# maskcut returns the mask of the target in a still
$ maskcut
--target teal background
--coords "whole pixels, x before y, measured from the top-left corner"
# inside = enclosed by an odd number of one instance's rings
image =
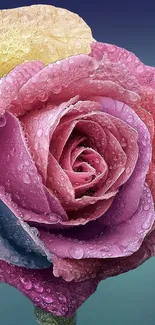
[[[120,0],[110,0],[106,1],[102,0],[57,0],[53,1],[11,0],[6,0],[0,4],[0,9],[39,3],[49,3],[60,7],[64,7],[77,13],[85,19],[92,29],[94,37],[100,41],[111,43],[124,47],[133,52],[146,64],[155,66],[155,22],[154,18],[155,4],[153,0],[132,0],[128,1]],[[83,306],[78,310],[78,320],[77,325],[138,325],[155,325],[155,259],[152,258],[137,269],[125,274],[103,281],[99,286],[95,294],[89,298]],[[1,283],[0,288],[0,325],[37,325],[33,312],[33,306],[31,302],[15,289]]]

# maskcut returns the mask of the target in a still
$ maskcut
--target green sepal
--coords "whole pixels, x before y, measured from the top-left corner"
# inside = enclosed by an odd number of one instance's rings
[[[76,325],[76,313],[73,317],[69,318],[60,317],[53,315],[52,314],[40,309],[40,308],[35,307],[35,314],[37,322],[41,325]]]

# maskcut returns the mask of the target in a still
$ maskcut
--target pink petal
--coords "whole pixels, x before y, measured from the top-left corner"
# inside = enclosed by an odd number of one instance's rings
[[[62,277],[64,280],[69,282],[74,280],[78,282],[85,280],[88,278],[98,278],[102,280],[112,276],[116,276],[134,269],[138,267],[148,259],[155,254],[155,231],[152,229],[148,235],[147,235],[139,249],[131,255],[126,257],[113,258],[99,259],[84,259],[80,260],[70,259],[63,259],[56,256],[53,257],[54,266],[53,267],[53,272],[56,277]]]
[[[76,97],[78,93],[77,89],[75,89],[76,82],[79,80],[84,79],[93,71],[96,65],[96,61],[86,55],[80,55],[62,60],[58,64],[56,63],[50,64],[44,68],[35,76],[30,79],[22,88],[19,92],[19,96],[20,104],[22,107],[23,112],[29,110],[36,108],[42,103],[47,103],[45,102],[54,103],[60,103],[75,96],[70,94],[74,93]],[[67,73],[64,73],[63,68],[64,64],[68,69]],[[27,94],[27,96],[24,95]]]
[[[74,187],[76,197],[80,196],[90,189],[93,189],[96,184],[98,186],[106,180],[108,173],[108,168],[106,163],[102,156],[101,156],[96,152],[92,149],[83,148],[83,153],[82,151],[81,157],[86,162],[78,162],[74,163],[74,168],[79,168],[79,166],[82,170],[83,171],[79,172],[65,170],[66,173],[69,177]],[[63,167],[63,162],[62,165]],[[91,177],[94,176],[93,178]],[[95,193],[95,188],[94,191]]]
[[[140,95],[140,105],[144,108],[151,112],[154,117],[154,113],[155,103],[151,100],[154,93],[155,84],[154,80],[155,76],[155,71],[154,67],[148,66],[144,64],[131,52],[125,49],[115,46],[115,45],[96,42],[91,44],[91,51],[90,56],[94,58],[100,62],[100,65],[98,73],[102,73],[102,77],[103,79],[107,78],[107,70],[108,72],[108,80],[116,80],[119,84],[127,89],[136,93]],[[104,75],[101,68],[104,62]]]
[[[55,197],[51,195],[49,199],[45,189],[38,174],[38,173],[28,149],[21,126],[17,118],[10,113],[6,113],[5,116],[6,120],[6,124],[0,128],[0,145],[2,156],[1,154],[0,167],[0,183],[5,189],[9,193],[11,193],[13,201],[17,203],[20,206],[38,213],[50,213],[52,208],[52,212],[58,214],[61,216],[65,216],[65,212],[62,208],[59,202]]]
[[[55,158],[50,153],[49,157],[48,172],[48,176],[47,185],[52,191],[56,197],[58,197],[60,201],[65,208],[69,206],[67,205],[70,205],[70,202],[74,201],[75,197],[75,194],[74,189],[67,175],[61,167]]]
[[[84,226],[79,229],[76,229],[75,234],[75,238],[73,230],[71,233],[71,239],[69,234],[65,236],[56,236],[52,234],[42,231],[40,234],[40,238],[51,253],[63,258],[72,258],[76,259],[91,258],[104,258],[123,257],[131,255],[138,250],[142,243],[144,238],[151,229],[155,219],[154,212],[154,206],[153,201],[151,197],[149,188],[145,186],[140,202],[139,206],[137,210],[129,221],[125,222],[114,227],[104,227],[103,222],[101,218],[94,222],[94,226],[97,230],[102,228],[102,233],[92,240],[91,231],[94,233],[95,228],[94,230],[91,223],[87,229],[87,234]],[[76,239],[76,242],[73,240]]]
[[[22,87],[32,76],[36,75],[39,71],[43,69],[44,65],[43,62],[39,61],[32,61],[30,62],[26,62],[21,64],[13,69],[13,70],[9,72],[7,76],[1,79],[0,90],[1,99],[0,106],[0,111],[1,115],[4,111],[4,110],[9,109],[14,115],[18,116],[22,114],[23,113],[23,109],[21,105],[20,106],[19,96],[19,92]],[[27,100],[30,100],[30,94],[27,93]]]
[[[129,220],[138,207],[141,195],[143,190],[147,172],[148,172],[151,159],[151,150],[150,135],[147,128],[143,122],[139,118],[135,113],[132,108],[127,105],[124,105],[124,103],[104,97],[102,99],[98,97],[96,100],[102,103],[102,107],[103,111],[123,121],[136,130],[138,134],[138,141],[139,153],[137,162],[134,170],[128,181],[124,184],[122,188],[118,194],[115,201],[113,202],[113,206],[107,213],[104,217],[105,224],[118,224],[125,220]]]
[[[51,105],[41,110],[33,111],[26,115],[21,118],[22,125],[23,125],[26,136],[30,150],[38,170],[43,178],[44,182],[46,181],[47,171],[48,159],[50,140],[56,128],[60,121],[61,117],[67,113],[70,109],[70,105],[76,100],[72,98],[69,102],[61,104],[58,108]]]
[[[61,279],[57,279],[53,274],[52,268],[44,270],[32,270],[13,266],[1,261],[0,262],[0,282],[8,283],[16,288],[20,291],[32,301],[34,305],[39,307],[44,310],[58,316],[64,316],[68,317],[73,315],[84,301],[95,291],[98,283],[98,279],[89,280],[79,283],[74,282],[68,283]]]
[[[53,256],[53,273],[55,277],[62,277],[65,281],[69,282],[75,280],[73,281],[80,282],[88,279],[92,279],[95,278],[100,270],[103,263],[101,259],[84,259],[78,260],[67,258],[63,259],[54,255]]]
[[[58,103],[68,100],[73,97],[79,93],[80,99],[88,99],[89,96],[96,95],[107,96],[121,100],[127,104],[131,105],[140,102],[140,96],[133,91],[128,90],[119,85],[117,82],[109,80],[108,76],[104,81],[103,64],[105,62],[97,62],[97,60],[90,57],[86,55],[80,55],[72,57],[60,61],[60,64],[55,63],[51,64],[46,67],[34,77],[31,78],[22,88],[19,93],[20,102],[24,110],[28,110],[38,106],[41,102]],[[68,67],[68,71],[66,74],[62,72],[64,63]],[[31,95],[31,103],[24,95],[25,93]]]
[[[48,202],[42,184],[27,147],[21,127],[19,121],[10,113],[5,113],[6,120],[6,124],[0,130],[0,146],[1,150],[0,171],[0,184],[4,186],[7,192],[11,193],[13,200],[22,206],[28,209],[40,212],[50,212]]]
[[[153,120],[151,116],[155,119],[155,103],[154,99],[155,79],[155,71],[154,67],[148,66],[144,64],[132,53],[124,49],[111,44],[107,44],[95,42],[91,44],[92,50],[90,56],[96,59],[100,64],[97,74],[93,76],[93,83],[95,78],[99,79],[106,80],[108,79],[117,82],[121,90],[123,91],[122,98],[117,95],[110,98],[118,99],[123,102],[130,105],[144,122],[147,126],[153,138],[154,130],[154,124]],[[155,200],[155,188],[153,180],[154,176],[154,171],[155,167],[153,165],[149,173],[147,180],[151,189],[153,196]],[[124,97],[125,89],[127,90],[128,94],[128,99]],[[153,144],[153,162],[154,160],[155,152]],[[105,95],[110,97],[109,94]],[[150,116],[148,112],[152,114]],[[149,112],[144,111],[146,110]]]

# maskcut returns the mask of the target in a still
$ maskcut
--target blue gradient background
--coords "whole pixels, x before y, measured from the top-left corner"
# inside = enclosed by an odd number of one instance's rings
[[[40,3],[44,3],[66,8],[79,14],[89,24],[93,31],[94,38],[100,41],[117,44],[134,52],[144,63],[155,66],[155,18],[154,20],[155,5],[152,0],[137,0],[133,1],[119,0],[109,0],[105,1],[99,0],[84,0],[30,1],[17,0],[11,1],[6,0],[0,5],[0,9]],[[95,294],[89,298],[85,304],[79,309],[78,316],[78,325],[92,325],[96,324],[111,325],[135,325],[139,324],[144,325],[155,325],[155,259],[152,258],[136,270],[130,272],[107,280],[100,284]],[[0,285],[0,325],[37,325],[33,312],[33,305],[23,295],[13,288],[6,285]]]

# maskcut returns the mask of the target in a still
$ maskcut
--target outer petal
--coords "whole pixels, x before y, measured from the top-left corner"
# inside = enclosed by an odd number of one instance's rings
[[[155,230],[153,229],[146,237],[138,251],[127,257],[116,258],[110,259],[112,258],[102,259],[84,259],[80,260],[70,259],[62,259],[55,256],[53,258],[54,265],[53,267],[54,271],[54,275],[58,277],[62,277],[64,279],[69,282],[74,280],[78,282],[88,279],[93,278],[99,278],[102,280],[112,276],[116,276],[129,271],[138,267],[148,259],[155,254]]]
[[[8,109],[16,115],[20,114],[20,110],[21,110],[20,104],[18,100],[18,94],[23,85],[33,76],[39,71],[43,69],[44,65],[41,61],[32,61],[30,62],[26,62],[16,67],[11,71],[9,72],[7,76],[1,79],[0,86],[0,111],[1,115],[4,111],[4,110]]]
[[[104,263],[102,259],[95,259],[95,258],[76,260],[77,259],[63,258],[58,257],[55,255],[53,255],[53,270],[54,276],[58,277],[62,277],[65,281],[69,282],[75,280],[76,282],[80,282],[87,279],[92,279],[96,277],[101,268]]]
[[[115,80],[122,86],[129,90],[139,94],[140,96],[140,105],[145,109],[149,110],[155,117],[155,103],[154,99],[155,79],[155,68],[144,64],[131,52],[125,49],[119,47],[112,44],[108,44],[96,42],[91,43],[91,51],[90,56],[96,59],[101,63],[98,69],[98,75],[101,76],[101,73],[103,79]]]
[[[47,270],[26,270],[28,269],[13,266],[1,261],[0,262],[0,282],[5,282],[15,287],[28,297],[37,306],[55,315],[60,316],[70,316],[74,314],[79,307],[96,289],[98,283],[98,279],[89,280],[79,283],[74,282],[68,283],[61,279],[57,279],[53,274],[52,267]]]
[[[151,229],[155,219],[154,212],[154,206],[152,198],[150,192],[149,188],[145,186],[143,192],[138,209],[137,210],[129,221],[121,223],[120,225],[113,227],[105,227],[103,222],[105,221],[100,218],[93,223],[89,223],[89,224],[70,231],[62,236],[63,235],[54,235],[50,233],[42,231],[40,233],[40,238],[51,253],[52,253],[63,258],[67,257],[76,259],[89,258],[104,258],[111,257],[109,258],[127,256],[131,255],[138,250],[142,243],[144,238]]]
[[[137,163],[133,172],[131,176],[119,192],[113,205],[109,210],[104,218],[106,224],[115,225],[127,220],[131,217],[138,207],[140,198],[142,193],[147,173],[149,169],[149,165],[151,161],[151,149],[150,136],[147,128],[144,124],[130,107],[118,101],[113,100],[109,98],[102,97],[100,98],[95,99],[101,103],[102,103],[102,110],[122,120],[128,124],[132,127],[137,130],[138,136],[139,155]],[[125,171],[128,172],[128,170]]]
[[[12,195],[12,199],[18,204],[22,207],[31,210],[35,212],[44,213],[51,213],[51,212],[61,215],[65,217],[66,215],[58,200],[51,194],[52,208],[52,212],[49,202],[46,192],[43,185],[28,149],[21,126],[18,120],[10,113],[6,113],[5,116],[6,120],[6,124],[2,127],[0,127],[0,150],[1,154],[0,167],[0,185],[5,187],[5,190]]]
[[[51,260],[51,255],[39,239],[38,234],[38,230],[35,228],[30,228],[22,219],[22,214],[20,209],[12,200],[10,195],[5,193],[4,188],[0,187],[0,260],[3,260],[13,264],[24,266],[30,268],[40,268],[49,267],[50,265],[47,259]]]
[[[107,44],[95,42],[91,45],[92,50],[91,51],[90,56],[96,59],[99,63],[99,67],[96,74],[93,75],[93,84],[95,80],[103,80],[104,83],[107,80],[115,81],[119,86],[121,91],[122,87],[128,91],[129,96],[132,101],[129,105],[134,108],[134,109],[138,115],[144,122],[147,126],[152,136],[154,132],[154,125],[153,118],[155,121],[155,68],[144,64],[132,53],[124,49],[111,44]],[[155,152],[154,139],[153,142],[153,159],[150,171],[147,177],[147,181],[152,192],[155,201],[155,184],[153,180],[154,179],[155,167],[154,163],[155,161]],[[117,98],[117,94],[115,97],[111,96],[112,98],[122,100],[121,98]],[[126,98],[124,101],[127,104]],[[152,113],[150,116],[148,112]]]
[[[58,103],[68,100],[78,94],[82,100],[88,100],[90,96],[97,95],[102,96],[106,96],[121,100],[127,104],[131,105],[140,102],[140,96],[135,94],[134,92],[126,89],[121,86],[115,81],[103,80],[103,68],[97,60],[90,57],[86,55],[80,55],[65,59],[57,63],[54,63],[47,66],[40,72],[35,76],[30,79],[22,88],[19,93],[19,99],[22,109],[21,113],[31,109],[38,106],[41,102]],[[98,77],[98,68],[100,72],[100,67],[102,74]]]

